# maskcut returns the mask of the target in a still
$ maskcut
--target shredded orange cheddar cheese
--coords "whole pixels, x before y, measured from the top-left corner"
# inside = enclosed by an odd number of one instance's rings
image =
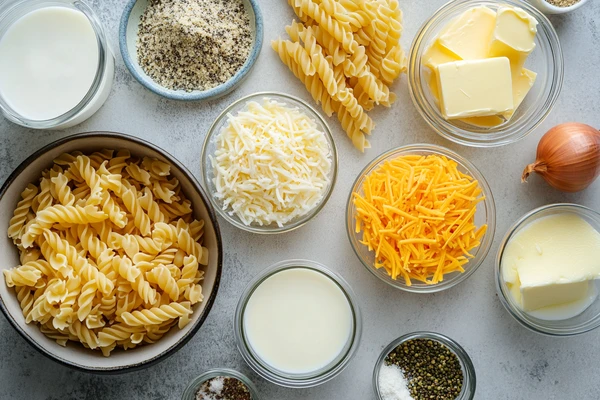
[[[410,287],[413,279],[428,284],[436,284],[443,281],[444,275],[456,271],[464,272],[464,265],[474,256],[468,252],[478,246],[487,229],[487,224],[477,228],[474,223],[477,204],[485,198],[478,183],[474,178],[459,171],[457,163],[443,156],[431,155],[427,156],[409,155],[388,161],[366,176],[360,193],[353,193],[353,201],[356,208],[356,233],[363,233],[361,243],[375,253],[375,268],[384,268],[394,281],[401,276]]]

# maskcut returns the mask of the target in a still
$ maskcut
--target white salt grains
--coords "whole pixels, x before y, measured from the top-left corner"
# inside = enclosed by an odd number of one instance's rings
[[[383,365],[380,370],[378,379],[379,389],[382,400],[411,400],[413,399],[408,389],[408,382],[405,378],[401,369],[395,365]]]

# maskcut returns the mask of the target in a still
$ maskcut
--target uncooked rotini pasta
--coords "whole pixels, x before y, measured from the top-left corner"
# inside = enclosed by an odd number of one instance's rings
[[[280,39],[272,42],[272,46],[282,61],[304,84],[317,104],[321,104],[324,112],[330,117],[335,112],[344,130],[357,148],[361,151],[371,146],[365,136],[370,135],[375,123],[365,114],[377,104],[389,107],[396,97],[390,90],[390,85],[406,70],[407,60],[400,44],[402,29],[402,14],[397,0],[287,0],[302,23],[294,21],[286,29],[291,41]]]
[[[21,194],[22,199],[19,202],[9,223],[8,234],[9,238],[16,239],[21,236],[22,230],[25,226],[27,220],[27,216],[33,203],[34,199],[39,192],[39,188],[33,184],[29,184],[25,190]]]
[[[321,104],[321,106],[326,115],[331,117],[334,112],[334,107],[333,103],[335,102],[327,92],[322,82],[318,76],[309,76],[304,74],[301,69],[298,60],[291,57],[289,53],[285,51],[286,41],[280,40],[272,42],[272,46],[275,51],[277,51],[282,61],[305,86],[317,104]]]
[[[99,350],[107,357],[116,348],[128,349],[158,340],[175,324],[182,328],[190,321],[194,305],[203,301],[201,282],[204,276],[203,266],[208,265],[208,251],[202,244],[204,221],[194,219],[192,205],[181,193],[179,182],[170,176],[170,166],[165,162],[149,158],[136,159],[126,150],[102,150],[86,156],[80,152],[60,155],[50,169],[44,171],[38,183],[29,184],[22,193],[8,226],[8,234],[20,251],[20,265],[3,271],[5,285],[14,288],[26,322],[39,324],[41,332],[64,347],[69,341],[79,342],[87,348]]]

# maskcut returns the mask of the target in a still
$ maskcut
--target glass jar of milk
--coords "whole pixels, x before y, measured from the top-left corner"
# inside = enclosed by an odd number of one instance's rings
[[[34,129],[64,129],[81,123],[94,114],[105,102],[110,92],[114,76],[114,55],[108,46],[105,33],[98,19],[91,8],[82,1],[58,0],[9,0],[7,4],[0,6],[0,110],[7,119],[17,124]]]
[[[242,356],[252,369],[265,379],[280,386],[295,388],[303,388],[317,386],[334,378],[348,365],[360,343],[362,324],[359,308],[353,291],[343,279],[319,263],[307,260],[288,260],[276,264],[260,273],[247,287],[240,298],[235,315],[235,335],[238,348]]]

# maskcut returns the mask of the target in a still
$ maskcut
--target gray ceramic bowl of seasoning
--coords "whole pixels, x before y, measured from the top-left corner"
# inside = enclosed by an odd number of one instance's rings
[[[221,396],[227,393],[231,393],[231,399],[232,398],[243,400],[259,400],[260,398],[256,388],[250,379],[240,372],[231,369],[223,368],[219,368],[210,370],[193,379],[185,389],[182,396],[182,400],[198,400],[197,393],[205,384],[212,380],[222,378],[232,378],[238,381],[233,385],[231,385],[231,380],[228,385],[223,384],[223,389],[228,391],[225,393],[221,392]],[[230,397],[224,397],[224,400],[230,399]],[[225,387],[229,385],[229,389]],[[244,389],[244,385],[247,390]]]
[[[149,75],[139,63],[137,54],[139,26],[145,11],[152,1],[148,0],[130,0],[126,6],[122,15],[119,31],[119,44],[124,63],[136,80],[149,90],[163,97],[174,100],[187,101],[195,101],[212,100],[227,94],[238,86],[248,74],[256,62],[262,46],[263,36],[263,18],[257,0],[241,0],[249,23],[250,44],[248,58],[230,78],[216,86],[203,90],[195,90],[187,91],[182,89],[178,90],[171,89],[159,83]],[[194,60],[202,57],[202,50],[197,51],[197,57],[194,49]],[[180,16],[182,21],[190,21],[187,15]],[[209,72],[209,80],[215,79]],[[166,68],[173,64],[165,63]],[[214,22],[206,25],[215,26]],[[222,32],[218,32],[218,36],[222,36]],[[236,47],[233,45],[228,48]]]
[[[387,400],[380,385],[380,373],[383,366],[386,365],[386,359],[390,354],[394,353],[398,347],[411,341],[419,340],[423,340],[424,349],[415,347],[408,346],[407,351],[407,355],[397,358],[402,362],[404,360],[410,360],[411,352],[432,352],[429,356],[432,360],[436,360],[438,366],[440,365],[436,350],[445,348],[456,356],[462,373],[462,387],[454,400],[473,400],[475,395],[476,385],[476,375],[474,366],[469,356],[463,348],[456,342],[448,337],[441,334],[430,332],[413,332],[400,337],[390,343],[381,353],[375,365],[373,373],[373,386],[377,399],[382,400]],[[409,379],[415,380],[419,379],[418,372],[410,373],[405,370],[404,375],[411,375]],[[441,346],[426,347],[430,342],[438,342]],[[451,362],[448,368],[451,374]],[[446,390],[443,386],[439,390]]]

